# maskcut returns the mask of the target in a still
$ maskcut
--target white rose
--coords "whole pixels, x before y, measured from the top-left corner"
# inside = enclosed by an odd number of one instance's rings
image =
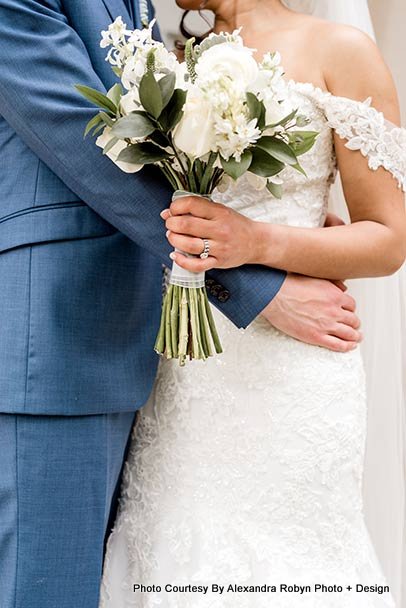
[[[251,50],[232,42],[215,45],[203,53],[196,65],[196,73],[198,77],[204,79],[214,74],[222,75],[230,78],[239,88],[246,89],[252,85],[258,78],[259,68],[257,63],[253,57]]]
[[[266,109],[266,118],[265,116],[266,124],[268,125],[277,123],[287,116],[292,110],[287,110],[285,106],[274,99],[270,100],[264,100],[264,104]]]
[[[201,158],[214,149],[216,141],[214,128],[213,113],[210,103],[205,99],[200,90],[196,87],[190,87],[184,109],[184,113],[181,120],[175,129],[174,134],[174,141],[176,146],[183,152],[192,158]]]
[[[117,159],[122,150],[126,148],[127,146],[126,142],[119,140],[108,152],[106,156],[124,172],[129,173],[135,173],[139,171],[143,168],[143,165],[135,165],[130,163],[124,162],[118,162]],[[112,138],[111,133],[111,129],[108,127],[106,127],[101,135],[96,139],[96,145],[102,148],[104,148]]]

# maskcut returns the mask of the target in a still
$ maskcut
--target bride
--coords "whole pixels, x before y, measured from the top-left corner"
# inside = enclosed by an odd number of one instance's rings
[[[366,431],[366,404],[364,372],[359,348],[345,354],[302,343],[275,330],[260,317],[247,330],[239,330],[218,312],[215,319],[223,339],[224,355],[203,364],[194,361],[181,370],[175,361],[162,361],[153,394],[139,415],[124,476],[120,513],[108,543],[101,596],[101,608],[203,607],[236,608],[394,608],[394,602],[382,573],[365,526],[361,489]],[[215,31],[229,31],[240,25],[245,43],[257,49],[258,57],[275,48],[281,53],[289,97],[312,120],[308,128],[320,132],[315,147],[302,159],[307,178],[287,168],[283,176],[285,187],[281,201],[256,189],[256,184],[244,177],[213,196],[219,204],[214,212],[203,199],[187,198],[176,201],[164,215],[171,245],[184,251],[200,255],[205,237],[209,240],[211,256],[206,260],[176,254],[176,263],[191,270],[255,263],[333,280],[391,274],[404,262],[406,228],[403,192],[406,187],[405,132],[399,128],[399,109],[392,79],[374,43],[357,29],[336,25],[290,9],[279,0],[240,0],[236,11],[234,0],[209,0],[204,4],[216,14]],[[352,224],[323,228],[329,192],[338,167]],[[177,0],[184,9],[201,9],[200,0]]]

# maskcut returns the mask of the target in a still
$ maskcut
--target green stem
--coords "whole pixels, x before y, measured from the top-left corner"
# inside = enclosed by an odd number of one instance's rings
[[[167,292],[166,296],[167,302],[165,313],[165,334],[166,356],[167,359],[172,359],[173,357],[172,347],[171,330],[171,309],[172,303],[173,289],[174,289],[172,285],[170,285]]]
[[[174,285],[173,290],[172,304],[171,311],[171,338],[173,354],[174,359],[178,357],[179,337],[179,296],[180,288]]]
[[[209,301],[207,296],[207,292],[205,290],[204,299],[206,312],[210,328],[211,334],[216,351],[217,355],[223,352],[219,336],[218,335],[214,319]]]
[[[212,169],[217,157],[217,154],[212,152],[209,157],[209,159],[204,172],[202,180],[200,186],[200,194],[206,194],[208,193],[207,188],[212,176]]]
[[[163,355],[165,348],[165,316],[167,303],[166,294],[163,299],[161,317],[160,326],[156,340],[155,346],[155,350],[158,354]]]
[[[189,320],[188,303],[187,296],[185,288],[180,288],[180,309],[179,332],[179,353],[178,351],[179,361],[181,366],[185,365],[187,355],[189,336]]]
[[[205,288],[201,288],[199,291],[199,299],[200,315],[201,327],[202,343],[207,357],[214,356],[211,337],[211,332],[208,320],[206,311],[205,296]]]

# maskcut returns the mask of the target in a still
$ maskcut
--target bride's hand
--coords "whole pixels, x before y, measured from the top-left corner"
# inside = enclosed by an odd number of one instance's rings
[[[213,268],[232,268],[255,262],[257,240],[257,223],[221,204],[210,202],[203,198],[196,196],[191,196],[178,199],[172,203],[170,209],[162,212],[161,217],[166,221],[167,237],[172,246],[186,253],[198,256],[204,251],[204,239],[209,240],[210,254],[207,259],[203,260],[198,257],[190,258],[177,252],[170,255],[180,267],[195,272],[207,271]]]

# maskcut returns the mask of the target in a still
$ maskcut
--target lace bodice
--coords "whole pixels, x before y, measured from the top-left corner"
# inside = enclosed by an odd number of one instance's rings
[[[236,182],[230,182],[226,192],[215,191],[215,199],[256,220],[305,227],[315,227],[323,225],[327,210],[330,188],[336,176],[337,165],[334,147],[334,132],[346,141],[346,146],[352,150],[358,150],[367,158],[370,169],[375,170],[382,166],[391,173],[406,192],[406,130],[398,127],[386,121],[382,113],[372,107],[370,98],[363,102],[335,96],[309,83],[300,83],[292,80],[287,83],[291,104],[310,119],[308,129],[319,133],[314,147],[299,159],[306,172],[306,177],[288,166],[280,175],[284,183],[283,199],[277,200],[265,189],[261,189],[261,180],[250,174],[246,174]]]

